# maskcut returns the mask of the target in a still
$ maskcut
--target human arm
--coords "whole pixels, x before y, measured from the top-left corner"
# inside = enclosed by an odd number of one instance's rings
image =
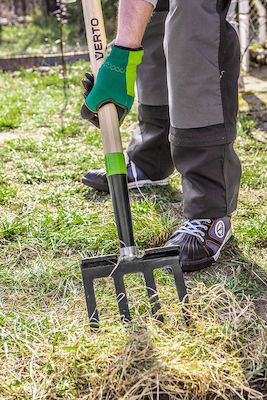
[[[114,44],[121,46],[134,49],[135,48],[139,48],[148,22],[154,8],[152,4],[144,0],[120,0],[119,6],[118,25],[118,30],[116,39]]]

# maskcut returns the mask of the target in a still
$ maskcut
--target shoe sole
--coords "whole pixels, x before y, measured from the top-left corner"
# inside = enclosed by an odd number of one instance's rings
[[[143,187],[147,185],[148,186],[161,186],[168,185],[169,183],[169,179],[167,178],[163,180],[152,181],[150,180],[142,180],[128,183],[128,189],[135,189]],[[109,192],[108,185],[102,184],[104,185],[97,185],[94,180],[94,182],[91,181],[84,177],[82,179],[82,183],[94,189],[99,190],[97,191]]]
[[[90,187],[99,191],[107,192],[107,193],[109,192],[108,185],[109,184],[98,185],[94,182],[91,181],[84,177],[82,179],[82,183],[85,185]]]
[[[192,272],[201,270],[210,266],[216,261],[217,261],[220,255],[222,249],[232,235],[232,231],[231,228],[230,228],[222,244],[219,249],[213,257],[207,258],[201,260],[201,264],[199,261],[191,262],[182,262],[181,260],[181,267],[184,273],[185,272]],[[170,271],[168,267],[162,268],[163,272],[169,274],[173,272],[171,271]]]
[[[144,180],[136,181],[128,183],[128,188],[130,189],[134,189],[143,187],[147,185],[148,186],[162,186],[167,185],[169,184],[169,180],[167,177],[166,179],[153,181],[148,179],[146,180]]]

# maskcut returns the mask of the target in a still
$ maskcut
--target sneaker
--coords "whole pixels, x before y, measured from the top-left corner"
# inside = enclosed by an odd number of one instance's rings
[[[226,242],[230,239],[232,233],[231,226],[230,217],[227,216],[222,218],[208,219],[196,219],[190,220],[181,225],[179,229],[174,232],[167,242],[165,246],[179,246],[180,248],[179,254],[181,266],[183,271],[188,272],[196,271],[208,267],[218,259],[221,251]],[[162,270],[166,273],[170,273],[171,269],[167,267]]]
[[[142,187],[146,185],[153,186],[159,185],[161,186],[166,185],[170,182],[168,178],[152,181],[136,166],[134,162],[128,159],[127,162],[128,186],[129,189],[133,189]],[[97,170],[89,170],[86,174],[82,179],[82,182],[86,185],[100,191],[109,192],[108,184],[105,170],[104,168]]]

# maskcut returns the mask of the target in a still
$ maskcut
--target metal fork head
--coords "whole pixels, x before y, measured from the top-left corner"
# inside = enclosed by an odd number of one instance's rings
[[[174,278],[180,302],[185,299],[187,294],[182,271],[179,262],[178,252],[179,248],[175,247],[166,247],[147,250],[144,255],[133,260],[120,259],[117,255],[113,255],[90,258],[82,261],[81,268],[90,325],[91,329],[99,329],[99,319],[94,288],[94,280],[100,278],[109,277],[113,278],[120,313],[123,321],[131,321],[131,317],[129,307],[124,281],[124,276],[130,274],[139,273],[143,274],[145,281],[152,314],[160,321],[163,322],[163,317],[160,313],[160,305],[153,273],[155,269],[160,269],[167,266],[171,268]],[[185,312],[185,318],[188,319]]]

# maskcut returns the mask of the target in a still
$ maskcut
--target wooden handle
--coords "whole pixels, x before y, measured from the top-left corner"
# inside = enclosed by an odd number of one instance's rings
[[[106,43],[106,38],[101,4],[101,0],[82,0],[82,4],[85,24],[87,40],[89,50],[90,60],[94,76],[96,78],[98,71],[105,59]],[[101,107],[98,113],[101,131],[102,141],[103,142],[104,154],[122,152],[122,146],[120,134],[118,117],[115,105],[113,104],[108,104]]]

